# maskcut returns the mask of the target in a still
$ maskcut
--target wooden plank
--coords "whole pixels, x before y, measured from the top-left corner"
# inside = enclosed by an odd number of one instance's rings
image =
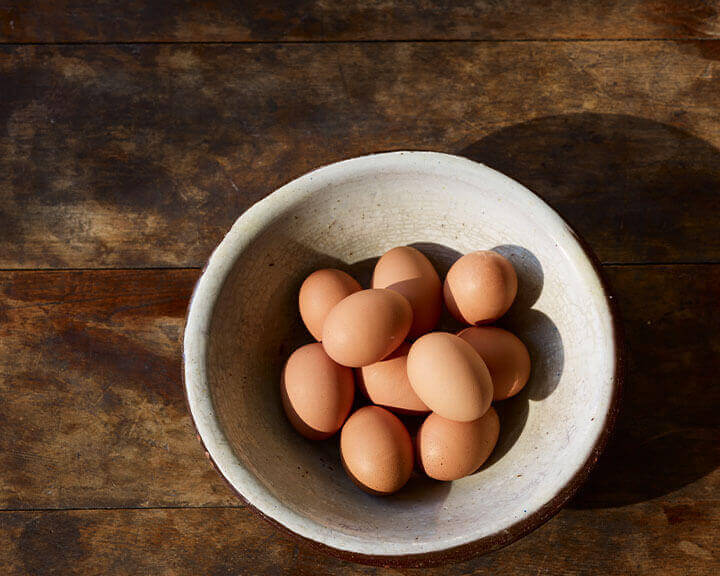
[[[465,154],[513,175],[545,198],[587,239],[605,263],[719,261],[720,118],[719,41],[671,43],[667,42],[373,43],[358,44],[0,47],[0,126],[0,268],[200,266],[239,214],[279,185],[319,165],[376,150],[428,149]]]
[[[425,574],[428,570],[375,568],[345,562],[307,548],[305,544],[297,547],[290,538],[243,509],[172,509],[168,510],[136,510],[21,512],[0,512],[0,561],[7,576],[37,574],[186,575],[209,574],[374,575]],[[461,563],[445,566],[437,571],[448,576],[498,574],[516,575],[537,574],[569,575],[688,574],[713,574],[719,569],[717,524],[720,520],[720,506],[715,503],[690,503],[677,508],[648,501],[631,509],[565,510],[543,527],[505,549]]]
[[[3,424],[0,446],[0,509],[238,505],[237,500],[203,456],[185,405],[181,382],[179,342],[185,306],[198,270],[112,271],[0,272],[0,418]],[[579,509],[630,505],[655,498],[667,504],[717,498],[720,482],[716,405],[720,404],[720,391],[709,382],[720,367],[720,317],[715,313],[720,287],[720,265],[706,266],[629,266],[605,268],[624,318],[628,352],[628,376],[616,434],[589,485],[572,505]]]
[[[59,0],[40,3],[15,0],[0,6],[0,42],[136,42],[140,41],[189,42],[215,41],[234,42],[290,40],[295,41],[360,40],[481,39],[674,38],[720,36],[717,4],[708,0],[685,2],[674,0],[645,1],[635,0],[585,2],[581,0],[510,1],[498,2],[457,0],[440,2],[428,0],[327,2],[314,0],[302,0],[267,4],[256,0],[239,3],[180,0],[159,4],[150,0],[113,2],[102,0],[96,2]]]
[[[292,561],[294,547],[288,538],[278,535],[275,529],[265,522],[254,518],[246,509],[171,509],[167,510],[132,510],[0,513],[0,561],[4,575],[51,575],[66,576],[72,574],[134,575],[143,574],[164,575],[289,574],[287,564]]]
[[[545,525],[524,538],[501,550],[463,562],[438,568],[437,572],[446,576],[487,575],[518,575],[539,574],[577,576],[648,574],[678,575],[716,573],[720,565],[716,552],[719,543],[717,532],[714,528],[720,519],[720,506],[716,502],[691,503],[677,508],[654,502],[642,503],[629,509],[579,510],[565,509]],[[348,564],[301,547],[298,556],[298,572],[302,574],[414,574],[427,574],[429,570],[377,570]]]
[[[0,437],[0,498],[3,508],[233,504],[237,501],[204,456],[190,420],[181,387],[180,339],[185,310],[192,286],[199,274],[195,269],[156,273],[152,271],[79,273],[57,272],[3,274],[1,279],[0,330],[0,417],[4,432]]]

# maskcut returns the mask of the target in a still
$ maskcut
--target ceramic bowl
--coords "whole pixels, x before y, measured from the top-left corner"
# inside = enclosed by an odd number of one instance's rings
[[[191,299],[184,336],[184,376],[188,403],[200,437],[220,473],[252,509],[291,532],[327,550],[353,560],[383,564],[418,565],[452,561],[508,544],[548,520],[576,490],[601,452],[615,416],[619,386],[619,346],[611,303],[591,258],[567,224],[545,203],[517,182],[485,166],[460,157],[430,152],[392,152],[356,158],[320,168],[283,186],[243,214],[211,256]],[[519,275],[519,292],[515,304],[500,323],[518,334],[530,349],[533,365],[531,379],[521,394],[498,405],[502,431],[494,455],[477,473],[453,483],[439,483],[415,475],[401,492],[382,498],[361,492],[345,474],[340,463],[337,438],[313,444],[296,434],[284,416],[279,395],[280,374],[284,361],[295,348],[311,340],[298,316],[297,297],[300,284],[312,270],[329,266],[347,269],[366,285],[374,263],[388,248],[413,244],[428,255],[442,275],[461,254],[480,249],[494,249],[511,259]]]

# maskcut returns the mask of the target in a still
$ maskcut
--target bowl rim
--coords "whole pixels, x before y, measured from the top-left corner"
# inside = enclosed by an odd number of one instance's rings
[[[230,488],[255,516],[278,528],[297,542],[317,551],[335,556],[348,561],[370,565],[392,567],[426,567],[458,562],[502,548],[524,537],[544,524],[557,514],[587,479],[605,448],[614,430],[621,399],[626,367],[624,335],[617,305],[601,268],[601,263],[587,242],[554,209],[535,193],[512,178],[490,167],[463,156],[426,150],[398,150],[357,156],[323,165],[293,179],[256,202],[238,217],[208,258],[193,288],[184,319],[182,344],[182,380],[185,402],[198,438],[209,461]],[[444,549],[413,554],[383,555],[368,554],[341,549],[300,534],[257,508],[230,480],[222,470],[201,432],[189,393],[189,386],[187,349],[188,329],[192,313],[207,272],[230,235],[249,214],[268,201],[279,191],[330,167],[383,158],[418,155],[464,163],[493,172],[517,186],[545,207],[564,225],[587,259],[601,287],[610,316],[612,332],[615,366],[611,386],[611,395],[608,405],[604,425],[585,461],[563,487],[539,509],[499,532]],[[211,317],[215,298],[208,310]]]

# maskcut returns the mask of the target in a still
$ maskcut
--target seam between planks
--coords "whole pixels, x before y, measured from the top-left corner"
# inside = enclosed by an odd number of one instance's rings
[[[80,267],[58,268],[0,268],[0,273],[16,273],[21,272],[25,273],[72,272],[130,272],[155,271],[159,272],[172,271],[199,271],[204,270],[202,266],[150,266],[146,267]],[[660,261],[644,262],[601,262],[600,267],[605,268],[640,267],[702,266],[715,266],[720,265],[720,261],[709,260],[711,261],[698,261],[664,262]]]
[[[202,270],[203,266],[151,266],[143,267],[78,267],[56,268],[49,267],[25,268],[0,268],[0,273],[19,272],[36,272],[40,273],[49,272],[84,272],[107,271],[159,271],[192,270]]]
[[[6,508],[0,509],[0,514],[17,513],[30,513],[69,512],[113,511],[125,510],[140,511],[175,510],[211,510],[215,509],[222,510],[238,510],[245,509],[247,505],[241,504],[236,505],[222,505],[200,506],[150,506],[146,507],[136,506],[80,507],[54,508]]]
[[[287,45],[342,44],[375,44],[416,43],[582,43],[659,42],[709,42],[720,41],[720,37],[694,36],[672,38],[665,37],[627,38],[521,38],[517,39],[507,38],[493,39],[489,38],[452,38],[448,39],[438,38],[423,39],[419,38],[395,39],[312,40],[239,40],[235,41],[221,40],[200,41],[186,40],[169,41],[149,40],[107,41],[44,41],[12,42],[0,41],[0,46],[102,46],[125,45],[264,45]]]

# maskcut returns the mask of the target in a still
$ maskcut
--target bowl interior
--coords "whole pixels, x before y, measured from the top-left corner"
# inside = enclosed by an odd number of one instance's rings
[[[500,533],[538,511],[571,480],[588,458],[605,425],[613,393],[615,369],[614,331],[605,295],[592,266],[569,229],[546,205],[513,181],[481,165],[450,156],[424,153],[396,153],[365,157],[321,169],[291,183],[246,213],[213,256],[193,300],[186,335],[186,379],[191,410],[207,447],[225,477],[260,511],[304,536],[336,548],[357,553],[389,556],[439,551]],[[377,497],[360,492],[346,476],[340,463],[337,438],[314,444],[295,433],[284,416],[279,397],[280,374],[284,361],[295,348],[310,341],[297,312],[297,292],[304,277],[317,268],[330,266],[350,270],[366,287],[376,257],[395,246],[413,244],[428,255],[443,275],[458,255],[479,249],[497,249],[516,265],[520,281],[518,299],[502,322],[527,344],[533,361],[531,380],[519,396],[499,404],[502,437],[492,458],[479,472],[454,483],[438,483],[414,476],[407,487],[393,496]],[[457,328],[445,318],[444,328]]]

